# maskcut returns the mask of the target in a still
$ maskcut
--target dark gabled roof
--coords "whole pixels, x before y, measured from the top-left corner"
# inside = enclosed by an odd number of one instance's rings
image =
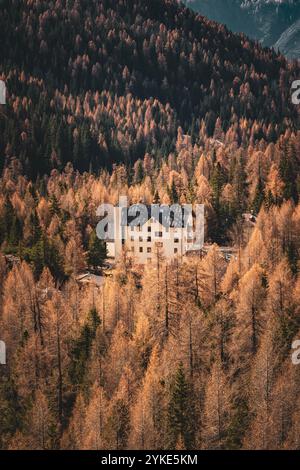
[[[175,228],[179,228],[186,227],[187,225],[189,213],[181,206],[176,204],[172,206],[155,204],[150,205],[136,204],[129,207],[124,207],[121,212],[121,226],[143,226],[146,222],[152,218],[157,221],[166,228],[170,227]]]

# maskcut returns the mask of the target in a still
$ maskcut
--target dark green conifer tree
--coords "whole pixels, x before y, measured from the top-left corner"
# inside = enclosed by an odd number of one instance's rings
[[[179,440],[182,439],[186,449],[190,449],[194,447],[195,431],[195,413],[193,399],[193,393],[190,386],[187,381],[182,363],[181,362],[176,372],[170,392],[170,398],[168,410],[168,421],[169,447],[174,450]]]
[[[107,252],[106,245],[104,241],[99,239],[95,231],[93,231],[90,236],[88,247],[88,262],[89,266],[95,269],[102,266],[107,256]]]

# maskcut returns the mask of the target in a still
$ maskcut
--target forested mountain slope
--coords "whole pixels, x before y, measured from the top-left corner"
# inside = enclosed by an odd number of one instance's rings
[[[150,150],[159,163],[163,154],[173,150],[179,125],[196,142],[203,125],[208,136],[212,137],[218,116],[225,133],[232,126],[236,126],[242,140],[242,127],[250,133],[254,122],[259,124],[258,138],[274,142],[287,126],[295,127],[297,123],[297,112],[290,99],[291,81],[298,76],[299,71],[296,65],[288,65],[283,57],[246,39],[170,0],[81,1],[63,0],[51,3],[42,0],[30,1],[3,1],[0,16],[0,49],[2,78],[6,78],[9,98],[5,109],[6,119],[1,119],[0,151],[2,169],[14,156],[21,162],[23,171],[31,177],[48,172],[53,168],[63,168],[66,162],[72,161],[79,170],[97,169],[121,161],[131,164]]]

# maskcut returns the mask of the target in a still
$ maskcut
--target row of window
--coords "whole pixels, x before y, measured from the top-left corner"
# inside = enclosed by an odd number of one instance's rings
[[[148,236],[146,240],[147,242],[151,242],[152,241],[152,237],[150,236]],[[155,238],[163,237],[162,236],[162,234],[162,232],[157,232],[160,234],[161,234],[161,235],[157,235],[155,233]],[[144,240],[145,239],[141,236],[139,236],[138,240],[140,241],[138,242],[143,242]],[[179,243],[179,239],[178,238],[174,238],[174,243]],[[130,239],[133,242],[137,239],[133,236],[131,236]]]
[[[143,232],[143,228],[139,225],[140,226],[130,226],[131,233],[132,232],[136,231],[139,232]],[[157,232],[156,230],[155,235],[157,237],[161,237],[163,236],[163,232],[161,231]],[[154,230],[155,227],[149,226],[147,228],[147,232],[150,233]],[[164,230],[165,234],[169,232],[169,227],[165,227]],[[187,228],[185,227],[188,233],[191,233],[191,227]],[[180,231],[180,228],[178,229],[175,228],[174,230],[175,234],[177,231],[177,234],[179,229]]]
[[[147,247],[145,252],[150,253],[152,252],[152,248],[151,247]],[[139,253],[143,253],[144,251],[143,247],[139,247]],[[174,254],[178,253],[178,248],[174,248]],[[134,252],[135,252],[135,248],[133,247],[131,247],[131,251]]]

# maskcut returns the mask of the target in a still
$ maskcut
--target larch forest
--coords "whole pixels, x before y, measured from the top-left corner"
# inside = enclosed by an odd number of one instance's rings
[[[291,85],[300,78],[300,63],[210,20],[175,0],[0,0],[0,78],[6,85],[6,104],[0,105],[0,339],[6,347],[6,364],[0,365],[0,450],[219,449],[300,449],[300,368],[292,362],[292,343],[300,338],[300,126],[299,106],[291,101]],[[205,252],[168,262],[159,252],[155,263],[144,266],[137,265],[127,251],[108,270],[106,244],[96,236],[97,207],[104,202],[116,205],[120,195],[126,195],[130,204],[160,202],[164,204],[205,204]],[[95,267],[101,267],[102,286],[77,281],[81,273],[95,272]],[[227,258],[221,248],[230,247],[234,255]],[[244,214],[251,214],[255,224],[245,220]]]

